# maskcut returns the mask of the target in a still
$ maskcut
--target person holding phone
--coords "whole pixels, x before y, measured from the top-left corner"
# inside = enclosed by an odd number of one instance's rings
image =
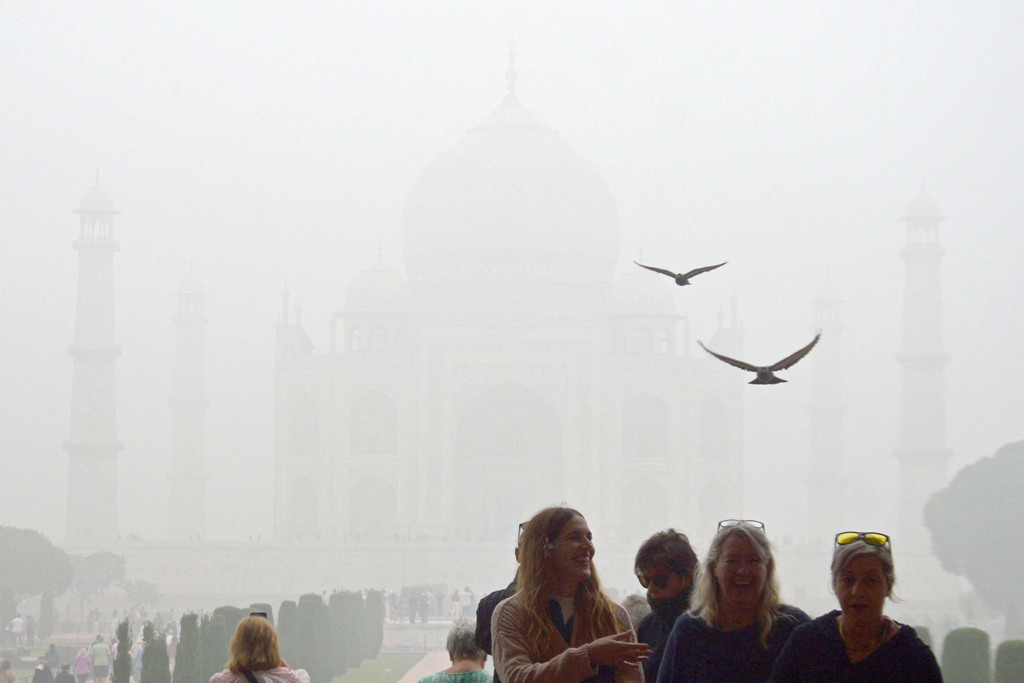
[[[565,507],[551,507],[540,511],[525,525],[520,552],[520,567],[516,593],[498,604],[492,618],[492,644],[495,667],[503,683],[568,683],[595,682],[639,683],[644,680],[641,664],[650,654],[650,647],[638,642],[626,612],[603,592],[593,562],[595,548],[587,521],[578,511]]]

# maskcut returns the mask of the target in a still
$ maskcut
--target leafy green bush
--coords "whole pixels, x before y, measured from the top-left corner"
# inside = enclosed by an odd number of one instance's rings
[[[385,617],[385,598],[382,592],[375,590],[369,590],[366,595],[363,607],[363,659],[375,659],[381,650],[383,639],[383,629]]]
[[[298,630],[297,605],[294,601],[283,601],[278,613],[278,621],[277,628],[282,656],[293,668],[297,668],[294,663],[301,660],[305,655],[301,638]]]
[[[112,683],[130,683],[131,667],[131,648],[132,646],[128,620],[126,619],[118,623],[116,631],[117,645],[117,651],[113,663],[111,675]]]
[[[1001,643],[997,649],[995,663],[995,683],[1019,683],[1024,682],[1024,640],[1009,640]]]
[[[305,658],[298,666],[307,670],[313,683],[329,683],[334,675],[332,656],[331,632],[327,608],[318,594],[307,594],[300,597],[297,607],[297,619],[300,636],[304,643],[303,652]]]
[[[229,636],[223,615],[203,616],[200,625],[200,639],[202,655],[200,661],[200,683],[207,681],[215,674],[223,670],[230,656],[228,648],[229,642]]]
[[[249,610],[230,606],[223,606],[215,609],[212,613],[214,617],[219,616],[224,617],[225,629],[229,637],[229,642],[241,620],[249,615]]]
[[[949,632],[944,640],[941,665],[944,683],[991,683],[991,670],[989,644],[989,636],[985,631],[975,628],[960,628]]]

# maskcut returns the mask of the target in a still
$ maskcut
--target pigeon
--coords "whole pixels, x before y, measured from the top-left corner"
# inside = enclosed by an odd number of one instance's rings
[[[821,337],[820,331],[809,344],[798,351],[770,366],[757,366],[721,355],[708,349],[698,339],[698,344],[711,355],[731,365],[748,371],[755,372],[758,376],[749,384],[775,384],[788,381],[775,376],[774,372],[790,368],[811,351]]]
[[[693,276],[719,268],[728,262],[725,262],[715,265],[698,268],[692,270],[686,273],[677,273],[664,269],[644,265],[634,261],[635,264],[645,269],[672,277],[677,285],[681,286],[690,285],[689,279]]]

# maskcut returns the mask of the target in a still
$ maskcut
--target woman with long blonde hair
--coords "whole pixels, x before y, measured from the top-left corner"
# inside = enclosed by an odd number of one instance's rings
[[[578,683],[585,681],[639,682],[643,680],[640,665],[651,652],[647,645],[638,643],[626,612],[603,592],[592,560],[595,550],[590,530],[584,518],[578,511],[565,507],[551,507],[540,511],[521,528],[520,563],[516,593],[498,604],[492,618],[492,645],[495,667],[503,683]]]
[[[771,544],[764,532],[764,524],[755,520],[722,520],[700,571],[691,604],[692,611],[679,617],[670,633],[656,683],[715,683],[733,681],[760,683],[767,681],[773,664],[793,630],[810,618],[803,611],[781,603]]]
[[[310,677],[304,669],[291,669],[281,656],[277,632],[265,616],[250,615],[239,622],[229,646],[231,659],[223,671],[212,676],[209,683],[310,683]]]

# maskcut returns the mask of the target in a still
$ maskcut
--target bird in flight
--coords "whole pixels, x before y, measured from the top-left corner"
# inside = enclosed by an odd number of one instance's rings
[[[820,331],[812,341],[806,346],[787,357],[770,366],[757,366],[716,353],[708,349],[698,339],[698,344],[708,353],[722,361],[739,368],[756,373],[756,378],[749,384],[775,384],[787,381],[777,377],[773,373],[790,368],[810,352],[822,336]]]
[[[676,273],[668,270],[645,265],[634,261],[636,265],[654,272],[666,275],[673,278],[676,284],[680,286],[690,285],[689,279],[694,276],[719,268],[728,262],[725,262],[715,265],[697,268],[685,273]]]

